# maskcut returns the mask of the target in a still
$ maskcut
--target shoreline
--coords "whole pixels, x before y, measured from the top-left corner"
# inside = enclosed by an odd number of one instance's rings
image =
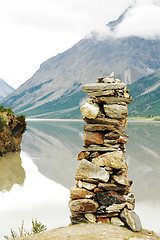
[[[56,121],[63,122],[83,122],[83,120],[81,119],[49,119],[33,118],[26,118],[26,121],[49,121],[58,122]],[[152,120],[148,120],[150,119],[146,120],[142,120],[128,119],[127,122],[130,123],[160,123],[160,121]]]

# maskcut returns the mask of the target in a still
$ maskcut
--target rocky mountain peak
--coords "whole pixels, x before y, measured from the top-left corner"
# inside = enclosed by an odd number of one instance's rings
[[[104,39],[98,40],[93,34],[93,37],[86,37],[80,41],[71,48],[62,53],[55,56],[45,61],[31,78],[22,85],[13,93],[2,101],[2,104],[7,107],[13,107],[15,113],[26,114],[27,116],[38,117],[55,117],[60,118],[73,117],[77,116],[77,112],[81,103],[85,97],[81,90],[81,86],[86,83],[90,83],[96,81],[96,77],[109,75],[113,71],[117,73],[115,77],[121,79],[123,83],[130,84],[160,68],[160,40],[146,39],[134,36],[122,38],[115,38],[112,36],[105,37]],[[121,23],[132,7],[130,7],[116,20],[107,24],[113,32],[120,23]],[[67,112],[71,110],[72,114]]]
[[[111,21],[106,25],[109,27],[110,27],[111,31],[114,31],[117,26],[123,21],[127,14],[133,7],[132,5],[130,6],[120,15],[118,19]]]
[[[0,79],[0,100],[1,100],[12,92],[15,90],[3,80],[1,79]]]

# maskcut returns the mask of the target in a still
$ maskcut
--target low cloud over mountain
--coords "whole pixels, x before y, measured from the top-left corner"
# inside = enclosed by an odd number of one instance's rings
[[[141,37],[147,39],[155,39],[160,38],[160,27],[159,23],[160,17],[160,1],[154,0],[137,0],[123,13],[119,19],[118,24],[113,28],[109,26],[111,25],[104,26],[99,29],[96,30],[98,38],[104,40],[104,38],[112,37],[119,38],[132,36],[136,36]]]

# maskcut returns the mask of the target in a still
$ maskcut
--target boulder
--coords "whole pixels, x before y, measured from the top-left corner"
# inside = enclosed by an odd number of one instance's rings
[[[113,152],[108,152],[99,156],[99,157],[92,159],[92,162],[98,166],[105,166],[110,167],[115,169],[119,169],[126,168],[126,165],[124,155],[122,151],[115,151]]]
[[[107,132],[104,136],[105,139],[112,139],[110,140],[118,139],[120,137],[120,133],[110,132],[108,134]]]
[[[121,213],[120,216],[120,218],[124,224],[132,230],[132,231],[137,232],[141,231],[142,230],[142,226],[138,215],[136,213],[125,208],[124,209]]]
[[[92,145],[97,144],[103,144],[104,142],[104,134],[100,132],[91,132],[85,131],[84,134],[84,144],[87,145],[94,144]]]
[[[80,109],[83,116],[84,117],[91,119],[95,119],[97,116],[99,112],[99,110],[100,110],[98,105],[96,104],[91,104],[87,102],[80,108]]]
[[[85,216],[85,217],[89,222],[94,223],[96,222],[96,216],[94,214],[90,213],[86,213]]]
[[[128,115],[128,111],[127,106],[120,105],[116,104],[112,104],[110,105],[104,104],[104,109],[106,116],[112,118],[117,119],[126,118]]]
[[[100,205],[104,206],[108,206],[114,204],[114,203],[119,204],[123,203],[124,201],[125,203],[125,200],[123,196],[114,191],[107,191],[103,192],[97,192],[96,195],[98,201]]]
[[[97,152],[92,152],[90,156],[92,157],[90,158],[95,158],[99,156],[100,154]]]
[[[73,224],[87,223],[89,223],[89,222],[83,215],[82,213],[81,215],[77,216],[72,216],[74,215],[70,216],[71,222]]]
[[[127,209],[132,210],[134,210],[135,206],[135,204],[132,204],[127,202],[126,205]]]
[[[121,83],[88,83],[90,84],[86,84],[82,86],[82,88],[83,92],[87,92],[98,91],[114,89],[123,89],[127,86],[125,84]]]
[[[128,189],[126,188],[128,187],[117,184],[105,183],[99,183],[98,186],[98,188],[106,190],[117,191],[125,191]]]
[[[81,160],[77,168],[77,171],[75,179],[78,180],[84,180],[91,179],[104,182],[108,182],[109,178],[109,176],[108,172],[92,163],[84,159],[82,160]]]
[[[110,145],[114,145],[118,143],[118,141],[116,140],[104,139],[104,145],[108,145],[106,144]]]
[[[134,100],[132,98],[118,97],[105,97],[103,96],[99,98],[99,101],[104,102],[108,104],[113,104],[117,103],[117,104],[121,103],[125,103],[129,104]]]
[[[124,226],[124,223],[117,217],[113,217],[111,219],[111,223],[114,225],[122,227],[120,226]],[[131,240],[131,239],[130,238],[130,240]]]
[[[122,203],[120,204],[116,204],[110,205],[108,208],[107,206],[105,212],[110,213],[115,213],[116,211],[116,213],[121,211],[126,205],[126,203]]]
[[[83,147],[82,150],[83,151],[91,151],[102,152],[100,151],[105,152],[110,152],[120,150],[120,148],[115,148],[115,145],[114,147],[112,146],[105,146],[95,145],[91,145],[89,146],[87,145]]]
[[[120,144],[114,144],[106,143],[105,140],[103,145],[107,147],[111,147],[116,149],[116,150],[120,148]]]
[[[98,78],[98,82],[103,83],[111,83],[115,82],[114,77],[114,72],[112,72],[110,76],[106,76]]]
[[[96,184],[90,183],[84,181],[80,181],[79,179],[78,184],[78,186],[82,188],[82,187],[88,190],[93,190],[98,186]]]
[[[87,95],[91,97],[103,96],[107,96],[114,95],[114,90],[105,90],[103,91],[98,91],[88,92]]]
[[[115,213],[117,212],[113,213],[97,213],[96,215],[98,219],[98,217],[107,218],[105,217],[109,218],[107,217],[111,218],[109,217],[114,217],[118,216],[119,213]]]
[[[71,200],[69,204],[69,207],[72,213],[72,211],[75,212],[80,212],[78,213],[88,212],[90,213],[98,211],[97,210],[99,205],[98,204],[96,201],[89,199],[80,199],[76,200]]]
[[[70,189],[70,198],[73,199],[90,198],[91,198],[95,195],[94,193],[83,188],[74,187]]]
[[[129,181],[126,179],[127,178],[121,175],[113,175],[112,178],[118,183],[122,185],[126,185],[125,186],[129,185]]]
[[[124,134],[125,135],[121,135],[117,140],[118,142],[126,144],[128,140],[128,136]]]
[[[102,131],[111,130],[116,132],[117,130],[113,125],[105,124],[88,124],[84,126],[84,131],[94,132],[97,131]]]
[[[77,159],[80,160],[85,159],[89,159],[90,157],[90,152],[84,152],[82,151],[78,154]]]
[[[116,119],[104,118],[97,117],[96,119],[90,119],[84,118],[83,120],[89,124],[105,124],[116,125],[116,126],[120,124],[120,121]]]
[[[94,193],[99,192],[103,192],[103,189],[97,187],[94,189]]]
[[[125,199],[128,203],[134,204],[135,202],[135,198],[133,194],[132,193],[128,193],[130,194],[124,195]]]
[[[97,217],[97,222],[102,223],[109,223],[110,222],[110,218],[108,217]]]

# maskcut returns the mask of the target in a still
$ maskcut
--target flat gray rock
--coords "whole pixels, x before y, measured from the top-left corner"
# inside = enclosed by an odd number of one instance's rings
[[[114,90],[110,89],[112,90],[97,91],[89,92],[86,94],[91,97],[102,96],[107,96],[114,95]]]
[[[126,205],[126,203],[123,203],[119,204],[114,204],[107,207],[106,206],[106,210],[104,210],[108,213],[120,212]]]
[[[127,187],[125,186],[108,183],[99,183],[98,185],[98,189],[99,188],[106,190],[119,191],[126,191],[127,189]]]
[[[78,180],[80,181],[78,181],[78,186],[82,188],[82,187],[88,190],[93,190],[98,186],[95,184],[83,181]]]
[[[115,169],[119,169],[126,168],[127,164],[126,166],[124,154],[122,151],[115,151],[113,152],[108,152],[99,156],[100,157],[94,158],[93,157],[92,162],[98,166],[102,166],[103,168],[103,166],[110,167]]]
[[[80,199],[76,200],[71,200],[69,204],[70,211],[72,212],[76,212],[80,213],[87,212],[85,213],[89,212],[91,213],[92,212],[96,212],[98,208],[99,205],[98,204],[96,201],[89,199]]]
[[[91,198],[95,195],[94,193],[83,188],[77,187],[72,187],[70,190],[70,198],[73,199],[80,199],[87,198],[87,199]]]
[[[114,89],[112,90],[117,89],[122,89],[126,87],[126,85],[122,83],[107,83],[109,84],[105,83],[89,83],[91,84],[86,84],[82,86],[83,93],[84,92],[86,92],[99,91],[107,90]]]
[[[84,146],[82,149],[82,151],[85,151],[83,152],[88,151],[95,151],[102,152],[100,151],[109,152],[120,150],[122,150],[120,148],[116,149],[118,148],[111,147],[101,146],[95,145],[92,145],[88,146]]]
[[[116,119],[105,118],[101,118],[95,117],[97,118],[93,119],[84,118],[84,121],[91,124],[110,124],[108,125],[112,124],[110,125],[116,125],[116,126],[120,124],[120,121]]]
[[[98,98],[98,100],[109,104],[116,103],[121,103],[123,102],[129,104],[134,100],[132,98],[118,97],[107,97],[101,96],[103,97]]]
[[[92,163],[84,159],[82,160],[81,160],[77,168],[77,171],[75,179],[78,180],[92,179],[95,180],[104,182],[108,182],[109,178],[109,173],[104,169],[100,167],[99,167]]]
[[[132,231],[137,232],[141,231],[142,229],[142,227],[139,216],[134,212],[125,208],[124,209],[121,213],[120,215],[120,219],[124,222],[125,225],[129,227]]]
[[[120,105],[116,104],[112,104],[110,105],[104,104],[104,109],[106,116],[110,118],[119,119],[126,118],[128,115],[128,110],[127,106]]]
[[[102,131],[111,130],[116,132],[117,131],[118,131],[115,126],[114,126],[110,124],[88,124],[84,126],[84,131]]]
[[[121,175],[113,175],[112,178],[119,184],[127,186],[129,184],[127,178]]]

